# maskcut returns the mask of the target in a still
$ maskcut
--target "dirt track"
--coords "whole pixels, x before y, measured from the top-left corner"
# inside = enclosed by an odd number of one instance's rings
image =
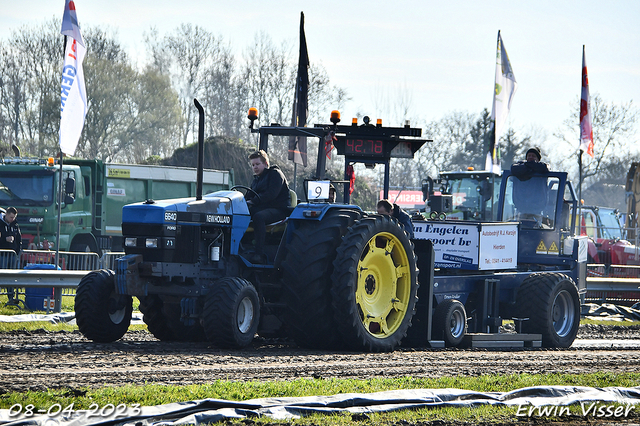
[[[0,393],[63,387],[68,388],[114,386],[147,383],[170,384],[188,384],[207,383],[217,379],[244,380],[285,380],[303,377],[330,377],[357,378],[413,376],[418,377],[436,377],[461,375],[474,376],[486,374],[536,373],[625,372],[640,372],[640,349],[598,349],[594,348],[558,350],[520,349],[498,351],[445,349],[433,350],[402,349],[391,353],[376,354],[360,353],[306,351],[289,344],[256,339],[252,347],[242,351],[221,350],[204,343],[168,343],[159,341],[145,331],[128,332],[121,341],[110,344],[98,344],[87,341],[81,334],[64,332],[50,333],[40,331],[35,333],[19,332],[0,334]],[[640,339],[640,327],[628,328],[593,326],[582,326],[578,338]]]

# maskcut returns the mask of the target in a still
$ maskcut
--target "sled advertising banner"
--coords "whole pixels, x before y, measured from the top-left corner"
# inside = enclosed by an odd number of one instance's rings
[[[517,265],[517,255],[518,239],[517,224],[511,223],[459,223],[427,221],[423,222],[414,222],[415,239],[431,240],[433,244],[435,255],[435,268],[478,270],[514,269]]]

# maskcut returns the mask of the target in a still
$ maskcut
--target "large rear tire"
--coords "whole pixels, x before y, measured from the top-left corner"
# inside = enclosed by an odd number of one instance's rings
[[[78,286],[75,301],[75,307],[76,319],[79,330],[87,339],[97,342],[106,343],[118,340],[125,334],[129,327],[132,315],[132,297],[127,295],[118,295],[115,290],[115,281],[113,271],[107,270],[91,271],[82,278]]]
[[[522,323],[522,331],[526,333],[536,333],[542,335],[542,346],[563,348],[570,347],[576,337],[580,321],[580,304],[577,287],[570,277],[561,273],[537,273],[525,278],[517,294],[516,304],[519,310],[519,316],[530,318]]]
[[[412,244],[407,235],[393,218],[379,215],[364,218],[351,227],[339,248],[334,263],[332,294],[336,328],[346,344],[357,350],[364,350],[376,352],[393,350],[399,344],[411,325],[411,319],[415,312],[418,291],[416,260]]]
[[[145,297],[140,298],[139,310],[143,313],[143,322],[147,325],[148,331],[154,335],[158,339],[162,341],[172,341],[176,340],[175,336],[168,326],[166,317],[163,315],[162,310],[163,302],[158,295],[150,295]]]
[[[203,313],[203,325],[207,339],[219,347],[228,348],[243,348],[251,344],[258,328],[260,315],[260,304],[257,291],[249,281],[236,277],[227,277],[216,281],[211,291],[206,297]]]
[[[282,265],[283,271],[282,283],[286,308],[283,319],[289,334],[299,346],[314,349],[325,349],[337,346],[339,336],[335,331],[331,294],[331,275],[333,271],[333,262],[336,257],[337,249],[348,229],[360,215],[359,211],[336,209],[328,212],[321,222],[300,222],[298,227],[294,232],[290,243],[287,248],[287,255]]]
[[[467,318],[464,306],[460,301],[453,299],[448,299],[437,305],[434,313],[433,322],[433,335],[436,340],[443,339],[447,347],[455,347],[461,344],[467,329]]]
[[[139,308],[143,314],[143,320],[147,326],[149,331],[158,339],[164,341],[202,341],[206,340],[204,331],[198,320],[195,324],[188,326],[183,323],[181,319],[181,309],[179,301],[169,303],[161,298],[157,295],[149,295],[141,299]]]

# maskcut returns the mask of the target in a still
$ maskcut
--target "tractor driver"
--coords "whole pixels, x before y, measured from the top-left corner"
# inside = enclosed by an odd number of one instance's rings
[[[254,263],[265,263],[267,259],[265,252],[266,225],[287,218],[287,208],[289,204],[289,190],[286,178],[277,165],[269,167],[269,159],[267,154],[263,149],[250,154],[248,158],[254,174],[254,178],[250,186],[253,192],[249,191],[245,196],[253,222],[256,256],[250,260]]]
[[[542,218],[543,212],[547,203],[547,180],[540,178],[531,178],[535,174],[545,174],[549,172],[547,164],[541,161],[541,153],[540,149],[536,147],[532,147],[526,153],[526,160],[515,163],[511,167],[511,172],[517,179],[514,180],[513,199],[515,205],[519,212],[521,219]]]

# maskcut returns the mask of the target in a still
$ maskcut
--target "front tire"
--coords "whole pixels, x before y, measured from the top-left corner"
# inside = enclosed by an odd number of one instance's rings
[[[118,295],[115,290],[115,280],[113,271],[107,270],[91,271],[82,278],[78,286],[75,301],[75,307],[76,319],[79,330],[87,339],[97,342],[106,343],[118,340],[125,334],[129,327],[132,315],[132,297],[127,295]]]
[[[580,321],[580,304],[577,287],[569,276],[559,273],[537,273],[525,278],[518,292],[516,304],[520,311],[520,316],[530,318],[522,323],[522,331],[526,333],[538,333],[542,335],[542,346],[566,348],[571,346],[577,334]]]
[[[243,348],[251,344],[258,328],[260,315],[260,304],[257,291],[249,281],[236,277],[226,277],[215,282],[211,291],[206,297],[203,313],[203,325],[207,339],[219,347],[228,348]]]
[[[412,245],[407,235],[394,219],[388,216],[376,215],[364,218],[351,227],[338,250],[334,266],[332,294],[336,327],[346,344],[357,350],[366,350],[375,352],[392,350],[399,345],[411,325],[411,319],[415,312],[418,290],[416,259]]]

